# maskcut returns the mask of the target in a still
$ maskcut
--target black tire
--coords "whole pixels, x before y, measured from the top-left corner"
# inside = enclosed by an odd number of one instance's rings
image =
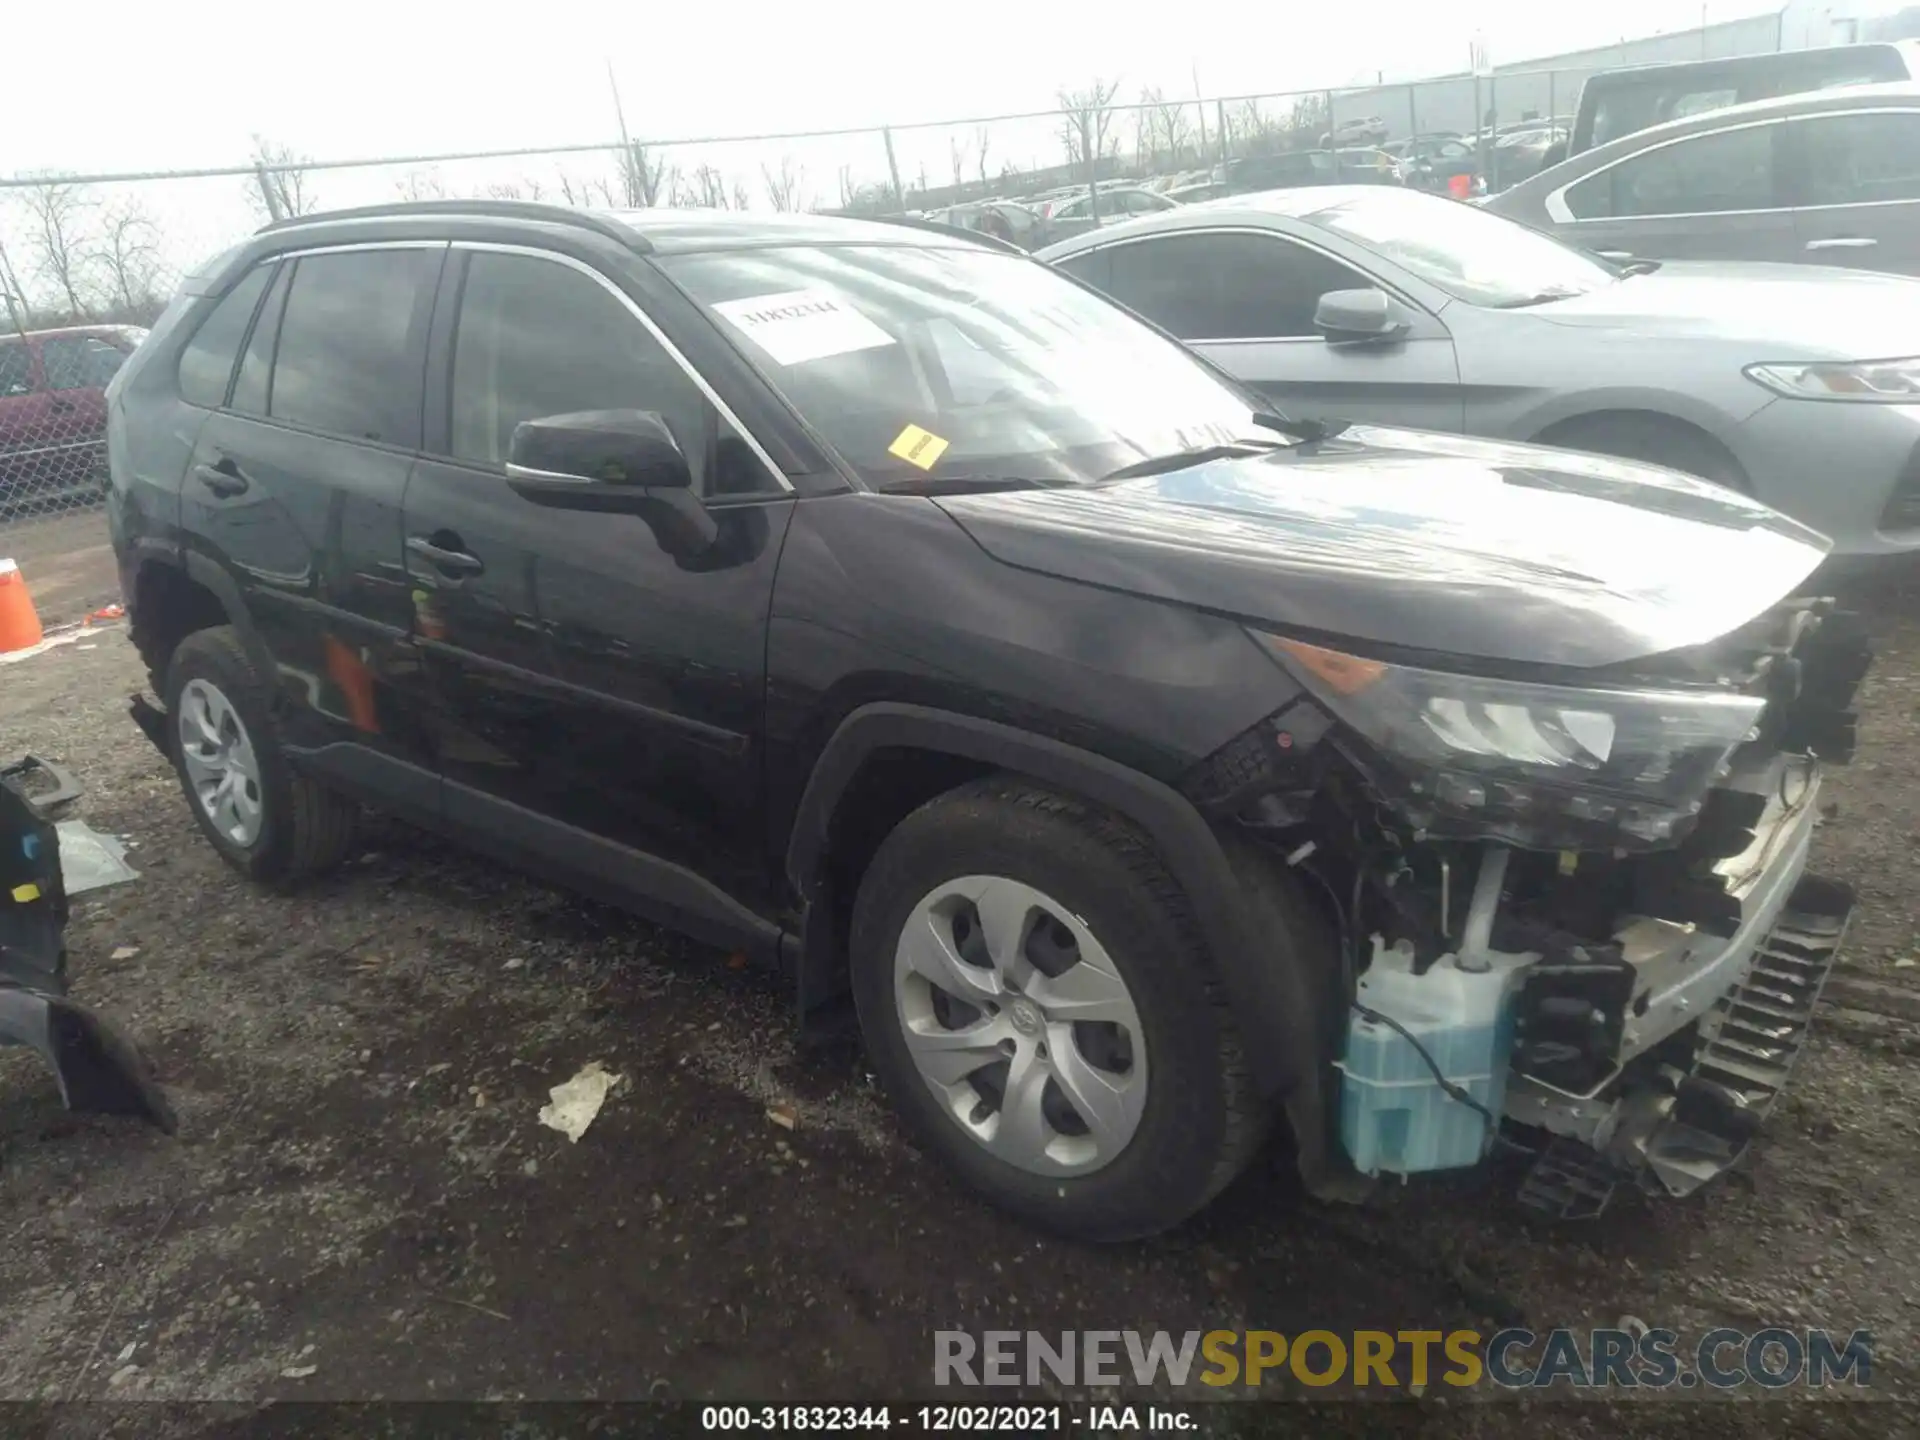
[[[1617,414],[1579,418],[1550,429],[1539,438],[1541,444],[1664,466],[1743,493],[1750,493],[1750,483],[1736,460],[1713,438],[1689,425],[1654,415]]]
[[[176,648],[168,665],[163,695],[167,711],[168,749],[190,810],[203,834],[228,863],[252,880],[269,884],[286,885],[338,866],[351,846],[355,811],[352,803],[293,771],[282,748],[280,727],[269,703],[269,693],[231,625],[193,632]],[[179,721],[182,692],[195,678],[211,683],[225,696],[244,725],[258,764],[262,819],[258,835],[243,846],[214,826],[192,788],[181,753]]]
[[[886,837],[863,878],[854,907],[851,935],[852,988],[869,1054],[880,1078],[914,1134],[979,1194],[1034,1224],[1078,1239],[1116,1241],[1148,1236],[1176,1225],[1204,1206],[1242,1171],[1266,1138],[1272,1114],[1253,1084],[1225,994],[1213,973],[1186,898],[1144,835],[1121,818],[1077,800],[1002,778],[971,783],[923,805]],[[1072,911],[1106,950],[1134,999],[1144,1036],[1150,1081],[1137,1129],[1117,1156],[1093,1172],[1061,1178],[1032,1173],[994,1156],[946,1113],[908,1054],[896,1005],[893,972],[899,936],[920,901],[945,882],[971,875],[1005,876],[1031,886]]]

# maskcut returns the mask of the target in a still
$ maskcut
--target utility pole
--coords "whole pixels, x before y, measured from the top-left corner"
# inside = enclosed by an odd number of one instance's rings
[[[1196,107],[1199,123],[1199,155],[1203,160],[1207,153],[1207,126],[1204,99],[1197,73],[1197,62],[1193,62],[1191,71],[1196,98]]]
[[[270,175],[264,162],[255,165],[257,181],[271,221],[278,222],[286,218],[284,212],[279,191],[275,181]]]
[[[635,174],[638,158],[634,151],[625,120],[618,88],[610,58],[607,58],[606,68],[622,145],[622,168],[626,202],[631,205],[648,203],[649,199],[645,194],[644,178]]]
[[[19,290],[17,279],[3,246],[0,246],[0,295],[4,295],[7,311],[15,329],[23,338],[26,334],[26,322],[23,312],[26,302],[24,293],[15,294]]]
[[[891,127],[883,127],[882,132],[893,191],[896,210],[904,210],[904,195],[901,183]]]

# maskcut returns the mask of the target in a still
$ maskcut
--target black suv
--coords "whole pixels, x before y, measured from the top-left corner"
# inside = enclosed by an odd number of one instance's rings
[[[110,516],[133,628],[161,706],[137,702],[211,844],[251,877],[283,883],[342,859],[356,805],[374,806],[778,967],[807,1014],[850,993],[873,1063],[918,1135],[981,1191],[1031,1219],[1084,1236],[1139,1236],[1184,1218],[1233,1178],[1282,1114],[1313,1185],[1478,1163],[1502,1131],[1524,1126],[1576,1150],[1591,1174],[1668,1178],[1673,1144],[1738,1143],[1770,1096],[1731,1096],[1702,1018],[1735,995],[1760,945],[1791,923],[1815,989],[1847,908],[1841,889],[1802,878],[1822,755],[1843,758],[1864,648],[1840,611],[1789,595],[1824,553],[1819,536],[1739,495],[1622,462],[1446,437],[1293,425],[1148,324],[1040,263],[935,227],[786,215],[592,214],[533,205],[436,202],[304,218],[267,228],[191,280],[109,391]],[[1782,1080],[1799,1032],[1740,1073]]]

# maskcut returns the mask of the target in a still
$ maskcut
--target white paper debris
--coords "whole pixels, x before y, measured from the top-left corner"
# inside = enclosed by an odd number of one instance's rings
[[[280,1372],[282,1379],[300,1379],[307,1378],[317,1373],[318,1366],[310,1365],[289,1367],[285,1368]]]
[[[566,1135],[571,1142],[577,1143],[599,1112],[609,1091],[621,1081],[621,1076],[608,1072],[599,1060],[587,1063],[571,1080],[550,1088],[551,1103],[539,1110],[538,1119],[544,1125]]]
[[[851,305],[850,301],[825,289],[807,289],[753,297],[714,304],[713,310],[781,365],[795,365],[832,356],[896,344],[896,339]]]
[[[140,947],[134,946],[122,946],[114,948],[109,958],[116,961],[131,959],[138,955]]]

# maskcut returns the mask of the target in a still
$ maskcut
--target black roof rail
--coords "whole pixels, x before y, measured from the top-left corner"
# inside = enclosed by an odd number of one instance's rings
[[[906,216],[890,216],[864,217],[876,222],[948,235],[1000,249],[1008,253],[1024,256],[1029,253],[1016,244],[988,233],[929,219]]]
[[[560,205],[506,199],[396,201],[315,213],[273,221],[256,232],[262,234],[333,221],[416,215],[462,215],[544,221],[592,230],[619,241],[639,253],[650,253],[653,247],[641,233],[603,214]]]

